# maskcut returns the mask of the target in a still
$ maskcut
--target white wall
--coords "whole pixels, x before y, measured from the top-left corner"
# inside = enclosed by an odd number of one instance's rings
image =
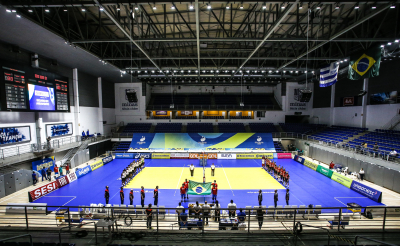
[[[282,91],[282,85],[281,83],[279,84],[274,87],[273,88],[273,92],[275,96],[276,101],[277,100],[279,104],[283,106],[282,103],[282,95],[281,97]]]
[[[368,130],[380,129],[387,123],[396,115],[398,114],[398,110],[400,109],[400,104],[386,104],[384,105],[371,105],[367,106],[367,116],[366,127],[370,129]]]
[[[318,123],[321,124],[331,125],[330,120],[330,108],[314,108],[313,111],[313,117],[318,117]],[[317,122],[313,122],[316,123],[317,125]]]
[[[116,122],[115,109],[113,108],[103,108],[103,120],[107,122],[104,126],[103,124],[103,134],[106,135],[110,135],[111,133],[111,128],[115,126],[116,126],[117,123],[120,123],[118,122]]]

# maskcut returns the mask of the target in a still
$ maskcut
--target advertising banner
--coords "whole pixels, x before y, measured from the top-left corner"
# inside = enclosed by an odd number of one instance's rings
[[[305,159],[303,164],[308,167],[311,168],[311,169],[316,171],[316,170],[318,166],[318,164],[316,164],[310,161],[306,160]]]
[[[68,178],[66,177],[68,176],[62,176],[60,177],[56,180],[58,184],[59,189],[60,188],[68,184],[69,182]]]
[[[135,159],[139,159],[143,157],[143,158],[147,159],[151,159],[151,153],[133,153],[133,158]]]
[[[132,159],[134,158],[134,154],[132,153],[116,153],[115,156],[116,159]]]
[[[333,171],[328,168],[324,167],[320,165],[319,164],[316,171],[330,178],[331,178]]]
[[[19,127],[8,127],[0,128],[0,146],[6,145],[9,144],[15,144],[19,143],[30,142],[31,140],[30,127],[28,126],[23,126]]]
[[[137,102],[130,102],[128,99],[128,97],[130,97],[135,94],[136,94],[136,98],[139,99],[139,94],[140,88],[138,87],[120,87],[119,90],[119,101],[120,105],[115,105],[120,109],[118,110],[127,112],[132,111],[138,111],[139,109],[139,104],[140,100],[137,100]]]
[[[373,200],[377,202],[381,202],[382,196],[382,192],[375,189],[367,186],[359,182],[353,180],[353,181],[350,188],[351,189]]]
[[[344,176],[335,172],[334,171],[331,177],[331,179],[349,188],[350,188],[353,181],[352,179]]]
[[[90,164],[91,170],[93,171],[103,166],[104,165],[102,160],[99,160],[95,162]]]
[[[242,153],[240,154],[236,154],[236,159],[262,159],[263,156],[269,159],[273,159],[273,153],[254,153],[252,154]]]
[[[46,124],[46,136],[49,137],[53,138],[65,136],[74,134],[73,133],[73,127],[72,123],[64,123],[60,124]]]
[[[197,153],[190,153],[189,155],[189,159],[198,159],[199,158],[199,154]]]
[[[152,159],[170,159],[170,153],[152,153],[151,156]]]
[[[277,153],[273,153],[273,158],[275,159],[279,158],[278,157]]]
[[[167,115],[167,111],[156,111],[156,115]]]
[[[171,159],[189,159],[189,153],[171,153],[170,156]]]
[[[291,159],[292,157],[291,153],[277,153],[278,160],[279,159]]]
[[[73,172],[65,176],[68,178],[69,183],[71,183],[77,180],[77,177],[75,173]]]
[[[208,153],[207,156],[208,159],[217,159],[218,157],[217,153]]]
[[[113,161],[113,157],[112,156],[108,156],[102,159],[104,165],[112,161]]]
[[[37,199],[46,195],[59,188],[57,180],[37,188],[29,192],[29,201],[31,202],[37,200]]]
[[[304,161],[305,159],[297,155],[295,155],[294,160],[302,164],[304,164]]]
[[[89,165],[85,167],[80,169],[77,169],[75,173],[76,173],[77,178],[80,178],[92,171],[91,168],[91,166]]]
[[[50,158],[47,158],[40,160],[32,162],[32,170],[37,171],[39,171],[43,169],[44,167],[46,170],[50,167],[51,170],[54,170],[54,161],[53,159],[54,157]]]
[[[217,157],[219,159],[236,159],[236,154],[232,153],[219,153]]]

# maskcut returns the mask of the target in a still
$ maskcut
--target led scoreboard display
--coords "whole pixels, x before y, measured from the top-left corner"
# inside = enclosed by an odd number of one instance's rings
[[[0,67],[2,70],[3,76],[3,80],[0,80],[0,110],[5,111],[20,111],[69,112],[69,89],[68,78],[46,71],[15,63],[8,62],[0,60]]]

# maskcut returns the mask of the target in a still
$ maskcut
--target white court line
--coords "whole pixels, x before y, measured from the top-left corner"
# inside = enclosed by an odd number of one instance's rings
[[[230,188],[232,192],[232,193],[234,197],[234,193],[231,187],[229,180],[223,167],[221,163],[221,165],[227,180]]]
[[[179,186],[180,180],[182,176],[185,166],[186,165],[183,165],[181,174],[177,184],[177,186],[175,190],[174,195],[174,197],[178,188],[179,190]]]
[[[335,201],[336,200],[347,207],[347,204],[346,204],[342,202],[338,199],[336,198],[346,198],[361,199],[365,199],[368,197],[334,197]]]
[[[44,196],[47,197],[53,197],[57,198],[62,197],[73,197],[73,198],[61,206],[64,206],[76,198],[76,196]],[[54,211],[58,211],[61,207],[59,207]]]

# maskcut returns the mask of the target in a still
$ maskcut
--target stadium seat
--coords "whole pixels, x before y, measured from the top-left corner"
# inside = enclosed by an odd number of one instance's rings
[[[291,206],[289,205],[285,205],[284,207],[285,209],[283,211],[283,215],[284,213],[287,218],[289,214],[289,217],[292,213],[291,209],[290,211]]]
[[[323,206],[319,205],[315,205],[313,212],[309,214],[314,214],[317,219],[319,218],[319,214],[321,214],[321,207]]]
[[[129,205],[127,206],[128,208],[127,213],[131,215],[135,215],[136,213],[134,205]]]
[[[159,219],[160,217],[164,219],[165,219],[166,213],[165,206],[159,206]]]
[[[307,211],[306,206],[307,205],[300,205],[298,210],[298,214],[302,214],[303,217],[303,219]]]
[[[267,215],[272,215],[273,218],[275,218],[275,207],[273,206],[268,206]]]

